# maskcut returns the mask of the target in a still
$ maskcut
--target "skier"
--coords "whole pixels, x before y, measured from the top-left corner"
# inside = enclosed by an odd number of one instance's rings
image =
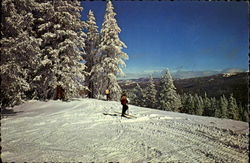
[[[105,90],[106,98],[107,101],[110,100],[110,91],[107,89]]]
[[[126,93],[123,93],[120,100],[123,107],[122,110],[122,115],[120,116],[125,116],[125,113],[128,109],[128,105],[127,104],[128,102]]]

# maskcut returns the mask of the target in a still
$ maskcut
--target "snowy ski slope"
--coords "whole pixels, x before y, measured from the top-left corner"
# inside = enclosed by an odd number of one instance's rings
[[[123,163],[134,162],[158,162],[162,161],[185,162],[248,162],[248,155],[249,151],[248,146],[249,124],[244,122],[208,117],[204,117],[171,112],[162,111],[129,105],[129,113],[138,117],[129,119],[113,115],[121,111],[121,106],[119,102],[90,99],[75,99],[71,102],[51,101],[47,102],[35,101],[30,101],[14,108],[18,113],[14,116],[10,116],[2,118],[1,123],[2,152],[1,157],[3,162],[46,162],[44,161],[64,162],[68,161],[73,162],[119,162]]]

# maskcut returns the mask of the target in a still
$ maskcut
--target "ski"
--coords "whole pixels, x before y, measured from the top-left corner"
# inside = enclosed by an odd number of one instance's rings
[[[119,116],[130,119],[135,118],[137,117],[130,115],[126,114],[123,116],[121,116],[121,113],[117,112],[115,113],[103,113],[103,115],[117,116]]]
[[[126,117],[137,118],[136,116],[130,114],[126,114],[125,112],[125,115]],[[116,113],[120,115],[122,114],[119,112],[114,112]]]
[[[123,117],[129,119],[133,119],[135,117],[129,117],[131,116],[129,116],[125,115],[120,117],[123,118]]]
[[[114,114],[110,113],[103,113],[103,115],[118,116],[119,116],[119,114],[113,113]]]

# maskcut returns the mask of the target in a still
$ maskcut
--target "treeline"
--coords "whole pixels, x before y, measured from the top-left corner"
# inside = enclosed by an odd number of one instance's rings
[[[208,116],[221,118],[225,118],[244,121],[248,122],[249,118],[247,106],[242,106],[241,104],[237,104],[236,100],[233,96],[233,94],[232,94],[227,98],[223,95],[219,98],[208,98],[206,94],[206,92],[204,96],[204,97],[196,95],[198,94],[193,95],[189,94],[185,94],[181,95],[182,107],[179,111],[183,113],[186,113],[196,115]]]
[[[97,98],[107,89],[111,90],[111,100],[118,100],[121,93],[121,89],[116,80],[117,76],[123,73],[121,67],[125,65],[124,60],[128,59],[128,55],[121,50],[126,46],[119,38],[120,29],[116,22],[114,8],[110,0],[107,3],[106,10],[101,30],[99,32],[93,11],[89,11],[86,22],[81,20],[81,13],[83,9],[80,1],[76,0],[52,0],[3,0],[1,8],[1,32],[2,36],[1,43],[1,50],[0,73],[1,77],[0,94],[0,102],[1,106],[13,106],[19,104],[25,100],[32,99],[42,100],[55,99],[59,99],[66,100],[75,97],[81,97],[87,95],[93,98]]]
[[[176,87],[174,86],[172,77],[168,70],[166,70],[165,74],[161,77],[160,82],[160,86],[157,90],[154,83],[152,77],[150,78],[149,85],[144,89],[137,83],[136,87],[132,90],[125,90],[128,94],[130,101],[130,103],[139,106],[153,108],[161,110],[171,111],[191,114],[195,115],[216,117],[221,118],[225,118],[244,121],[249,121],[248,111],[247,106],[243,106],[237,103],[236,99],[234,98],[232,93],[228,98],[223,95],[219,98],[208,98],[205,92],[203,97],[196,94],[195,95],[189,94],[185,94],[180,95],[176,93]]]

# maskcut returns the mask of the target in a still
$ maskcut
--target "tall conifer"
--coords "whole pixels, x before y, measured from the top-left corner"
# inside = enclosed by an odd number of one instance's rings
[[[161,89],[160,87],[159,101],[160,107],[163,111],[164,110],[178,111],[178,110],[182,105],[181,106],[181,101],[180,97],[176,92],[176,87],[174,85],[173,80],[169,71],[170,70],[166,70],[165,74],[161,77],[160,83]]]
[[[48,1],[44,0],[40,0],[39,8],[38,21],[36,22],[37,26],[37,35],[43,39],[41,47],[42,51],[42,57],[41,55],[42,62],[40,66],[35,79],[37,87],[36,86],[37,93],[40,97],[45,99],[58,98],[62,98],[62,93],[65,98],[69,98],[73,97],[78,96],[81,90],[85,90],[86,88],[84,84],[86,74],[85,70],[86,66],[83,64],[83,60],[82,56],[84,52],[84,40],[83,23],[80,19],[81,15],[80,14],[82,8],[79,1],[75,0],[71,1],[66,0]]]
[[[149,80],[149,86],[146,88],[145,93],[145,105],[148,107],[152,108],[156,108],[157,100],[156,101],[156,96],[157,92],[155,86],[152,76],[151,76]]]
[[[26,99],[27,92],[30,91],[32,78],[30,78],[31,75],[36,69],[39,64],[40,48],[41,39],[35,37],[33,29],[34,18],[33,13],[33,9],[35,6],[35,0],[28,0],[24,1],[18,0],[2,0],[1,17],[2,18],[1,25],[1,31],[2,37],[0,42],[1,44],[1,51],[0,68],[1,82],[0,89],[1,91],[0,102],[2,106],[12,106],[20,103]]]
[[[85,41],[85,50],[84,59],[86,63],[87,68],[86,70],[89,74],[89,75],[86,80],[87,80],[87,84],[89,89],[89,94],[87,95],[91,98],[96,97],[98,93],[98,91],[97,89],[99,84],[97,83],[101,80],[94,75],[99,72],[95,72],[93,68],[96,63],[97,65],[98,60],[97,59],[97,53],[99,42],[99,36],[98,27],[96,24],[96,20],[93,11],[90,10],[88,14],[88,19],[86,22],[86,31],[87,29],[86,36],[87,34]]]
[[[101,79],[98,83],[103,83],[102,84],[99,89],[99,93],[101,94],[105,91],[103,90],[109,89],[110,91],[110,96],[112,100],[119,100],[121,93],[121,89],[117,81],[117,76],[122,75],[123,75],[122,67],[126,66],[125,65],[124,59],[128,59],[128,55],[124,52],[121,50],[127,46],[120,40],[119,35],[121,31],[119,27],[115,18],[116,13],[114,12],[114,8],[110,0],[107,3],[106,10],[104,18],[104,21],[102,25],[101,34],[101,38],[98,53],[98,61],[99,63],[95,65],[93,71],[94,71],[99,73],[94,75]]]
[[[235,99],[233,96],[233,94],[231,94],[228,100],[228,118],[238,120],[239,115],[238,111],[238,107]]]

